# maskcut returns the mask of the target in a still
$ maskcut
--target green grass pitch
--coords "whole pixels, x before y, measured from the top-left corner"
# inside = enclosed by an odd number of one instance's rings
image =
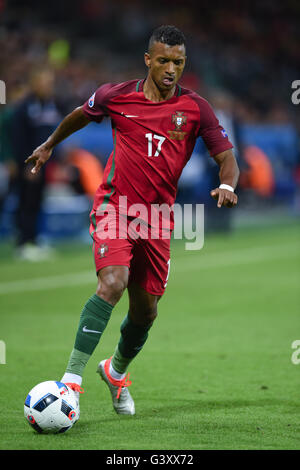
[[[91,249],[86,246],[59,246],[57,256],[48,262],[30,264],[13,261],[11,246],[1,246],[0,291],[0,339],[6,343],[6,364],[0,364],[1,389],[0,394],[0,449],[178,449],[300,449],[300,395],[299,388],[300,366],[292,363],[292,342],[300,338],[299,295],[300,263],[299,225],[293,224],[279,227],[239,230],[228,236],[210,235],[201,251],[185,251],[183,242],[173,241],[170,279],[166,292],[159,304],[159,314],[143,350],[130,367],[131,391],[136,403],[136,416],[117,416],[113,410],[108,390],[95,372],[98,360],[111,356],[119,337],[119,326],[127,311],[127,293],[114,310],[109,325],[86,369],[83,384],[85,392],[81,399],[81,418],[74,428],[62,435],[38,435],[30,428],[23,417],[23,406],[26,395],[33,386],[42,381],[61,378],[72,347],[81,310],[87,298],[94,293],[95,277]]]

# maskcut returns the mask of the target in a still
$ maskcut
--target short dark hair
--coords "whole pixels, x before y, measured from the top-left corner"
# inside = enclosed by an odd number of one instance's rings
[[[163,25],[154,30],[149,40],[148,52],[152,46],[154,42],[160,42],[170,46],[181,45],[186,46],[186,39],[183,33],[179,29],[172,25]]]

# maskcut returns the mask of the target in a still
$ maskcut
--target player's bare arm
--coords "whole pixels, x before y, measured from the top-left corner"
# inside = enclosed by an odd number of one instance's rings
[[[82,106],[77,108],[65,117],[59,125],[55,130],[49,137],[45,142],[35,149],[31,156],[28,157],[25,161],[25,163],[34,163],[35,165],[31,171],[33,174],[37,174],[42,166],[47,162],[51,155],[53,151],[54,147],[66,138],[75,132],[86,126],[90,121],[85,115],[82,110]]]
[[[230,186],[234,190],[237,184],[239,176],[239,169],[235,158],[232,150],[227,150],[223,152],[214,156],[214,160],[216,161],[220,168],[219,175],[221,184]],[[237,195],[229,189],[219,187],[211,191],[211,196],[218,201],[217,204],[218,207],[224,206],[229,207],[233,207],[237,205],[238,199]]]

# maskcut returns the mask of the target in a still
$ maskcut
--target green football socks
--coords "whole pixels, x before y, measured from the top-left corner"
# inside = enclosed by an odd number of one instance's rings
[[[152,325],[145,327],[140,326],[133,323],[128,314],[123,321],[120,328],[121,336],[118,344],[112,358],[111,363],[112,366],[115,371],[122,374],[126,372],[128,366],[133,359],[140,351],[144,345],[148,337],[148,332]]]
[[[67,373],[75,374],[82,377],[84,369],[89,359],[97,346],[110,318],[113,306],[95,294],[87,301],[82,311],[76,336],[74,347],[71,353],[66,370]],[[114,370],[121,374],[125,373],[130,363],[143,347],[148,337],[148,332],[152,325],[146,327],[135,325],[127,314],[120,327],[121,334],[120,339],[112,358],[111,364]]]
[[[72,352],[65,372],[76,374],[81,376],[83,375],[83,371],[89,359],[99,342],[101,336],[105,329],[110,318],[113,306],[95,294],[86,302],[81,314],[73,351]]]

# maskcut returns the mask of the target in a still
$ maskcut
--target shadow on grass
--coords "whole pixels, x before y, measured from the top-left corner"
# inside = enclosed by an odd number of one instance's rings
[[[103,416],[95,414],[92,419],[87,420],[83,419],[78,426],[82,431],[90,426],[98,425],[99,423],[112,424],[128,422],[135,423],[140,420],[158,418],[173,418],[177,416],[190,415],[199,416],[216,411],[221,411],[237,409],[244,410],[252,408],[276,409],[283,413],[299,412],[299,403],[291,401],[271,398],[263,398],[259,399],[248,400],[238,399],[231,399],[219,401],[211,400],[177,400],[172,402],[160,401],[154,408],[142,402],[136,402],[137,410],[135,416],[117,415],[112,408],[110,413],[107,409]]]
[[[161,402],[155,407],[151,408],[148,407],[143,409],[137,405],[137,417],[145,418],[152,417],[155,415],[162,416],[166,416],[170,417],[177,414],[204,413],[204,414],[218,410],[222,410],[256,408],[280,408],[282,413],[283,408],[288,412],[299,412],[299,403],[290,401],[271,398],[263,398],[259,399],[248,400],[240,399],[231,399],[219,401],[211,400],[177,400],[171,403]]]

